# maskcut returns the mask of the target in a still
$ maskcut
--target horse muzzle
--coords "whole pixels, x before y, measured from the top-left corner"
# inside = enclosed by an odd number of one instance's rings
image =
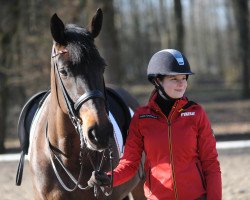
[[[87,145],[88,148],[94,150],[98,151],[102,151],[108,148],[109,146],[109,139],[113,134],[113,127],[111,123],[109,122],[104,125],[98,125],[96,124],[91,126],[87,128],[85,137],[85,141]]]

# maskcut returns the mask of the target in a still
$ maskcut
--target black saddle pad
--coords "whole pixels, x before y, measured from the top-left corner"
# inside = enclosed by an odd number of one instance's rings
[[[29,136],[30,132],[31,124],[36,112],[41,105],[44,100],[50,92],[51,91],[44,91],[40,92],[31,97],[24,106],[20,114],[18,122],[18,127],[17,132],[18,130],[18,135],[20,143],[21,150],[27,155],[29,146]]]
[[[25,153],[26,155],[28,154],[29,142],[29,137],[31,125],[34,117],[38,109],[39,109],[49,93],[50,93],[50,89],[49,91],[43,91],[36,94],[30,98],[24,106],[21,112],[19,117],[17,130],[20,143],[21,150],[21,154],[20,159],[17,170],[16,179],[16,185],[19,186],[21,185],[23,173],[24,161]]]
[[[115,90],[110,88],[106,88],[108,101],[109,109],[110,111],[113,115],[120,129],[122,134],[124,146],[127,136],[127,132],[130,124],[131,118],[131,116],[128,105],[126,104],[122,98]]]

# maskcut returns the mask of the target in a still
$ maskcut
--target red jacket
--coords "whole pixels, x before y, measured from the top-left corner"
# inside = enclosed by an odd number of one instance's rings
[[[201,106],[196,104],[189,107],[185,110],[181,109],[189,102],[185,97],[176,101],[167,119],[155,102],[156,94],[153,94],[147,106],[139,108],[135,113],[131,122],[128,137],[126,142],[124,154],[118,165],[114,171],[114,187],[127,181],[134,176],[138,168],[141,159],[141,155],[144,150],[146,156],[145,167],[146,177],[146,181],[144,185],[145,196],[151,200],[192,200],[197,199],[206,193],[208,200],[222,200],[222,188],[220,166],[217,158],[216,143],[208,118]]]

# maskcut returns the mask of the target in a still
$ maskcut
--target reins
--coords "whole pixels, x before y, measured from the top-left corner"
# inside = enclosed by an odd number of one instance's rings
[[[78,188],[82,190],[87,190],[91,188],[90,186],[85,186],[85,187],[80,184],[83,172],[83,168],[84,149],[87,148],[85,139],[83,136],[81,125],[81,121],[76,114],[80,108],[82,104],[83,104],[90,99],[96,98],[100,98],[105,101],[106,109],[107,110],[107,102],[106,91],[104,94],[98,90],[89,91],[85,93],[81,96],[78,99],[75,103],[71,100],[66,90],[62,80],[59,73],[58,67],[56,62],[52,62],[54,63],[54,73],[58,78],[59,82],[65,101],[67,108],[68,114],[75,129],[80,138],[80,150],[79,154],[80,166],[80,170],[77,181],[69,170],[65,166],[53,148],[53,147],[49,140],[48,133],[48,121],[46,127],[46,134],[45,134],[48,147],[49,147],[50,153],[49,155],[53,170],[59,182],[64,189],[69,192],[73,192]],[[55,158],[64,171],[75,185],[71,189],[66,185],[59,174],[55,164],[54,160]],[[111,176],[111,185],[106,187],[110,188],[110,192],[106,192],[104,188],[100,187],[101,190],[105,196],[109,196],[112,194],[113,186],[113,151],[111,147],[108,148],[109,154],[109,158],[112,175]],[[104,159],[106,150],[104,150],[102,154],[100,165],[96,168],[91,157],[87,152],[87,156],[92,166],[94,171],[100,171],[103,164]],[[63,50],[51,56],[54,58],[61,54],[67,53],[66,49]],[[99,188],[94,187],[94,194],[97,198],[99,194]]]
[[[66,191],[71,192],[75,191],[78,187],[83,190],[86,190],[90,188],[89,186],[83,187],[80,183],[83,170],[82,154],[80,152],[80,167],[81,165],[80,172],[77,181],[74,177],[64,165],[61,160],[57,155],[53,149],[48,137],[48,124],[47,122],[46,129],[46,140],[49,147],[50,153],[50,155],[49,153],[51,163],[56,176],[61,185]],[[61,166],[69,177],[75,184],[76,185],[72,188],[67,187],[60,176],[56,167],[54,161],[52,157],[52,154],[55,159],[56,157],[56,159]]]
[[[80,184],[82,175],[83,173],[83,152],[81,148],[80,152],[80,156],[79,154],[80,160],[80,172],[76,181],[75,177],[72,174],[65,166],[59,157],[53,149],[53,147],[49,140],[48,135],[48,124],[47,122],[46,129],[46,137],[47,145],[49,146],[50,154],[49,153],[51,163],[56,176],[59,182],[64,189],[69,192],[73,192],[74,191],[78,188],[82,190],[87,190],[91,188],[91,187],[87,185],[85,187]],[[69,188],[64,182],[59,174],[54,161],[52,157],[53,156],[57,161],[71,180],[75,185],[73,188]],[[113,153],[112,148],[109,148],[109,157],[112,174],[111,179],[111,185],[108,187],[111,188],[110,192],[105,192],[104,188],[101,187],[102,192],[107,196],[109,196],[112,194],[113,176]],[[95,166],[91,157],[90,156],[88,152],[87,155],[87,156],[92,166],[94,171],[100,171],[101,167],[102,167],[104,158],[105,151],[104,149],[99,167],[95,167]],[[95,197],[98,197],[98,189],[96,186],[94,189],[94,193]]]

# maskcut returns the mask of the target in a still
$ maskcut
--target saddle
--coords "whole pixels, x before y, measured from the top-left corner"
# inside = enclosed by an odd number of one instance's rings
[[[107,96],[108,104],[109,107],[108,108],[109,110],[113,115],[121,131],[123,140],[123,145],[125,145],[125,143],[127,136],[127,131],[128,131],[131,119],[131,116],[130,111],[128,106],[122,98],[115,90],[108,87],[106,87]]]
[[[43,102],[46,98],[50,92],[50,90],[48,91],[43,91],[36,94],[30,98],[24,106],[21,112],[19,117],[17,129],[19,141],[20,142],[21,154],[20,160],[18,166],[16,177],[16,185],[21,185],[23,171],[24,161],[24,156],[28,154],[29,144],[29,137],[31,125],[34,117],[37,111],[41,106]]]
[[[27,156],[29,147],[29,140],[30,130],[33,119],[43,103],[46,98],[50,93],[50,90],[47,91],[43,91],[36,94],[30,98],[24,106],[20,114],[18,122],[18,129],[17,127],[19,141],[20,141],[21,154],[18,166],[16,177],[16,185],[19,186],[21,185],[23,172],[25,154]],[[108,104],[108,108],[114,117],[121,131],[124,145],[126,140],[127,134],[127,130],[128,130],[131,118],[131,115],[128,107],[124,101],[116,91],[110,88],[106,88]]]

